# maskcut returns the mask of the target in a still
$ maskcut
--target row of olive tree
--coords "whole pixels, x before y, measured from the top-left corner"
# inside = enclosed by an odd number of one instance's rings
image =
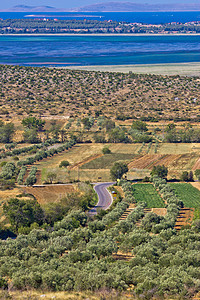
[[[36,161],[40,161],[44,159],[45,158],[50,157],[58,153],[60,153],[68,149],[73,147],[75,144],[76,143],[74,139],[70,139],[69,141],[61,145],[60,147],[56,148],[52,148],[48,150],[41,150],[37,152],[36,153],[34,156],[29,157],[24,160],[19,161],[17,164],[19,166],[27,165],[31,165],[35,163]]]
[[[37,180],[36,175],[37,171],[37,167],[33,166],[30,171],[28,177],[26,178],[25,185],[30,186],[34,185],[35,184]]]

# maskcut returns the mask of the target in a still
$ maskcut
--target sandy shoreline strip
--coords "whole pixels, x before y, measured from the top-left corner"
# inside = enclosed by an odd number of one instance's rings
[[[99,71],[104,72],[118,72],[127,73],[131,72],[139,74],[146,74],[167,75],[174,75],[195,76],[200,76],[200,62],[194,62],[190,63],[178,63],[156,64],[144,64],[134,65],[136,64],[130,65],[107,65],[85,66],[71,66],[57,67],[60,68],[75,70]]]
[[[17,33],[15,34],[0,34],[0,36],[117,36],[139,36],[200,36],[200,33],[176,33],[156,34],[145,34],[137,33],[117,34],[109,33],[111,34],[106,34],[102,33],[98,34],[79,33],[37,33],[39,34],[32,33],[20,34],[22,33]]]

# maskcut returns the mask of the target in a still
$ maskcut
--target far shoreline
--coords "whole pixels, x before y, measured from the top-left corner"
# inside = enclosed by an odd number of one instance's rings
[[[149,74],[162,75],[171,76],[175,75],[186,76],[195,76],[200,77],[200,62],[187,62],[185,63],[173,63],[151,64],[140,64],[118,65],[108,65],[74,66],[67,66],[49,67],[51,68],[66,69],[84,71],[108,72],[130,73],[143,74]]]
[[[0,36],[200,36],[200,33],[161,33],[157,34],[151,33],[127,33],[123,34],[119,33],[120,34],[110,33],[98,33],[100,34],[94,33],[90,33],[92,34],[86,33],[31,33],[17,33],[13,34],[0,34]]]

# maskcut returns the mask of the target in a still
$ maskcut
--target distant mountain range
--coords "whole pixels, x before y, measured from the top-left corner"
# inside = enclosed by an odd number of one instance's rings
[[[73,9],[70,11],[79,12],[145,12],[152,11],[150,12],[169,11],[200,11],[200,3],[193,3],[187,4],[181,3],[167,4],[146,4],[148,3],[142,4],[138,3],[126,2],[108,2],[106,3],[100,3],[81,7]]]
[[[69,9],[59,9],[54,7],[48,6],[34,6],[18,5],[6,10],[0,10],[0,11],[17,12],[68,12],[66,11],[75,12],[145,12],[174,11],[200,11],[200,3],[192,3],[188,4],[184,3],[162,4],[146,4],[148,3],[143,4],[128,2],[109,2],[105,3],[99,3],[81,7]]]
[[[15,6],[5,10],[0,10],[0,11],[15,12],[62,12],[67,10],[65,9],[58,9],[54,7],[48,6],[30,6],[22,5],[19,5]]]

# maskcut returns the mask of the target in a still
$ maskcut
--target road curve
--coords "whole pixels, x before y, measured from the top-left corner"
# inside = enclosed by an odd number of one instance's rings
[[[112,195],[110,193],[107,189],[107,188],[115,183],[116,182],[108,182],[104,183],[99,183],[95,184],[94,189],[98,196],[98,202],[96,206],[89,211],[90,216],[91,215],[93,215],[97,214],[97,209],[99,208],[105,210],[107,210],[111,205],[113,201]]]

